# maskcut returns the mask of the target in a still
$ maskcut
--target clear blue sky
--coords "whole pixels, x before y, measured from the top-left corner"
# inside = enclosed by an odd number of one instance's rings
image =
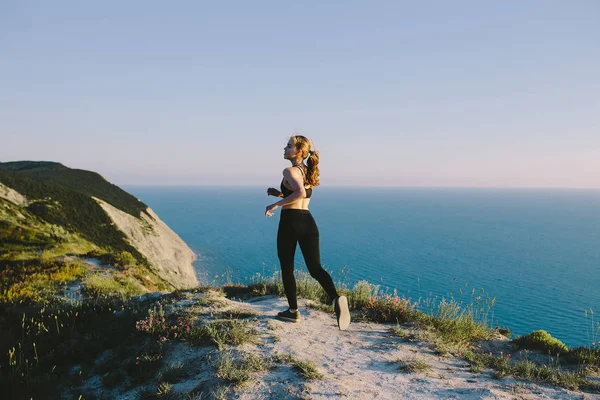
[[[0,161],[29,160],[54,160],[71,167],[97,171],[116,184],[251,184],[278,185],[285,162],[282,149],[292,130],[313,138],[321,155],[322,185],[342,185],[514,187],[600,187],[600,1],[337,1],[173,1],[52,1],[0,0]]]

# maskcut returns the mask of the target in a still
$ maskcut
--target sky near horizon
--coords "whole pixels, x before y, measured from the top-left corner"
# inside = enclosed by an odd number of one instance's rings
[[[525,0],[520,2],[442,1],[321,1],[291,2],[277,1],[169,2],[149,1],[103,2],[0,0],[0,162],[23,160],[55,160],[73,168],[94,170],[117,185],[279,185],[282,169],[290,164],[281,157],[290,133],[297,132],[313,139],[321,155],[321,185],[504,187],[563,187],[600,188],[600,1]]]

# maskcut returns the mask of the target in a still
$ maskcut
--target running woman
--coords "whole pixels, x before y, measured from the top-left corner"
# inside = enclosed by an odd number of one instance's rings
[[[311,276],[319,282],[329,297],[329,303],[333,303],[339,329],[346,330],[350,323],[350,317],[347,298],[343,296],[339,296],[329,273],[322,268],[320,257],[319,236],[319,231],[314,219],[308,208],[312,192],[312,188],[319,185],[319,153],[312,150],[308,139],[304,136],[294,135],[289,140],[284,150],[284,158],[291,162],[291,166],[283,170],[283,178],[279,190],[272,188],[267,189],[267,195],[284,198],[279,201],[266,207],[265,215],[270,217],[277,208],[282,207],[277,238],[277,247],[281,268],[281,272],[284,288],[289,306],[287,310],[278,313],[277,317],[282,320],[298,322],[301,318],[297,303],[296,283],[294,273],[294,257],[297,245],[299,243],[305,262]]]

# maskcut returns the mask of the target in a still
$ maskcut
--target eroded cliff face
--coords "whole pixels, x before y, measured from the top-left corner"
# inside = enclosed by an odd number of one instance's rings
[[[110,217],[118,229],[124,233],[131,244],[155,266],[160,277],[164,279],[179,289],[195,287],[199,284],[192,264],[196,257],[194,253],[180,237],[174,232],[149,208],[138,219],[95,197],[94,199]]]
[[[192,264],[196,257],[192,251],[180,237],[174,232],[148,207],[139,219],[97,198],[92,198],[99,204],[112,220],[117,229],[125,234],[130,244],[138,250],[155,268],[159,276],[178,289],[185,289],[194,287],[198,285],[197,277]],[[8,201],[19,207],[27,207],[31,202],[20,193],[0,182],[0,198]],[[21,219],[26,217],[17,214]]]
[[[3,198],[17,205],[22,207],[26,207],[29,203],[25,196],[16,191],[11,188],[4,185],[0,182],[0,198]]]

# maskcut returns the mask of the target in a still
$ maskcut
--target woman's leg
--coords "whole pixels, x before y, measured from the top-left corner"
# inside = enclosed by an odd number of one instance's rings
[[[329,273],[322,268],[320,257],[319,230],[311,214],[304,214],[302,224],[301,231],[298,240],[304,259],[310,274],[314,278],[318,281],[328,295],[330,304],[338,295],[334,283]]]
[[[297,244],[297,240],[293,228],[292,221],[286,219],[285,221],[282,215],[279,226],[277,238],[277,247],[281,268],[281,274],[284,288],[290,309],[297,309],[297,304],[296,283],[294,275],[294,257]]]

